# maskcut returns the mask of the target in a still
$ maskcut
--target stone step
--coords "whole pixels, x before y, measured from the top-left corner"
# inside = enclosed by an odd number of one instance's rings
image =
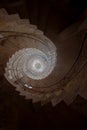
[[[32,97],[31,93],[30,93],[26,91],[21,90],[21,92],[20,89],[17,89],[15,90],[20,92],[19,95],[24,96],[26,100],[27,99],[28,101],[28,99],[32,99]],[[26,95],[27,96],[25,96],[25,95]]]
[[[0,11],[0,18],[4,18],[5,16],[9,16],[8,15],[7,11],[3,8],[1,8]]]
[[[28,23],[28,27],[27,24],[24,24],[20,25],[16,23],[18,22],[6,22],[8,23],[4,22],[6,23],[3,22],[1,23],[0,24],[0,31],[3,31],[1,30],[6,31],[13,31],[17,32],[26,33],[33,34],[34,32],[37,28],[37,26],[29,24]]]
[[[56,96],[52,99],[51,100],[52,106],[55,106],[63,100],[63,91],[60,89],[61,90],[57,91],[53,94]]]
[[[8,22],[13,22],[16,21],[14,22],[20,21],[20,18],[18,14],[13,14],[11,15],[6,15],[4,18],[5,21]]]
[[[38,29],[36,29],[34,33],[35,34],[39,35],[43,35],[44,34],[43,31],[42,31]]]
[[[35,103],[41,101],[42,97],[42,94],[38,93],[35,94],[34,92],[34,95],[32,99],[32,103]]]
[[[70,84],[69,84],[65,87],[64,92],[64,99],[63,99],[66,104],[69,105],[74,101],[78,93],[78,85],[74,83]]]
[[[29,25],[30,24],[30,20],[28,19],[21,19],[16,22],[19,24],[25,24]]]
[[[73,35],[75,35],[75,33],[77,33],[82,22],[83,21],[78,21],[80,22],[77,22],[71,25],[59,34],[57,40],[60,41],[58,42],[63,41],[67,39]]]

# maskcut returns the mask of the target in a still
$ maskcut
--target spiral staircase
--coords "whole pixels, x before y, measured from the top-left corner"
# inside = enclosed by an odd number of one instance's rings
[[[63,100],[64,102],[68,104],[72,103],[78,94],[84,98],[87,99],[87,39],[86,41],[87,32],[86,30],[87,20],[84,21],[79,23],[76,23],[71,26],[67,29],[56,36],[56,42],[54,39],[54,43],[48,38],[44,35],[44,32],[38,29],[36,25],[32,25],[28,19],[21,19],[18,14],[15,14],[9,15],[6,11],[4,8],[0,9],[0,86],[5,87],[8,83],[10,87],[15,87],[16,91],[18,91],[21,96],[25,96],[25,99],[32,99],[32,103],[38,102],[40,101],[42,106],[43,105],[47,103],[51,102],[53,106],[54,106]]]

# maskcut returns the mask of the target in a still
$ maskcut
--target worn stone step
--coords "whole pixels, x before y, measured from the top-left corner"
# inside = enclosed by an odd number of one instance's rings
[[[63,41],[69,38],[69,37],[73,37],[71,36],[76,34],[74,33],[77,33],[82,22],[83,21],[78,21],[80,22],[77,22],[71,25],[63,31],[60,33],[59,34],[57,40],[59,41]]]
[[[0,11],[0,18],[4,18],[5,16],[9,16],[8,15],[7,11],[3,8],[1,8]]]
[[[53,94],[55,95],[53,99],[51,99],[52,106],[55,106],[63,100],[63,91],[61,89],[57,91]]]

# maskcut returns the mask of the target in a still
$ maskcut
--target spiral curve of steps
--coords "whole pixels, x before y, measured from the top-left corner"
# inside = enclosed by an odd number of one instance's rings
[[[76,31],[75,35],[71,35],[71,37],[69,33],[69,38],[67,38],[63,40],[63,36],[61,32],[61,38],[59,34],[58,41],[58,42],[53,43],[50,39],[45,36],[43,31],[39,30],[36,25],[32,25],[28,19],[20,19],[20,18],[18,14],[9,15],[4,8],[0,9],[0,72],[1,70],[0,76],[0,78],[3,74],[5,78],[10,84],[9,85],[16,87],[16,91],[20,92],[20,95],[25,96],[26,99],[32,99],[32,103],[39,102],[39,100],[43,106],[46,103],[51,102],[54,107],[57,104],[62,100],[69,104],[75,99],[78,94],[87,99],[87,43],[86,36],[87,34],[85,30],[81,30],[78,26],[78,31]],[[67,47],[71,48],[67,51]],[[73,43],[73,42],[75,41],[75,47]],[[69,42],[70,44],[67,43]]]

